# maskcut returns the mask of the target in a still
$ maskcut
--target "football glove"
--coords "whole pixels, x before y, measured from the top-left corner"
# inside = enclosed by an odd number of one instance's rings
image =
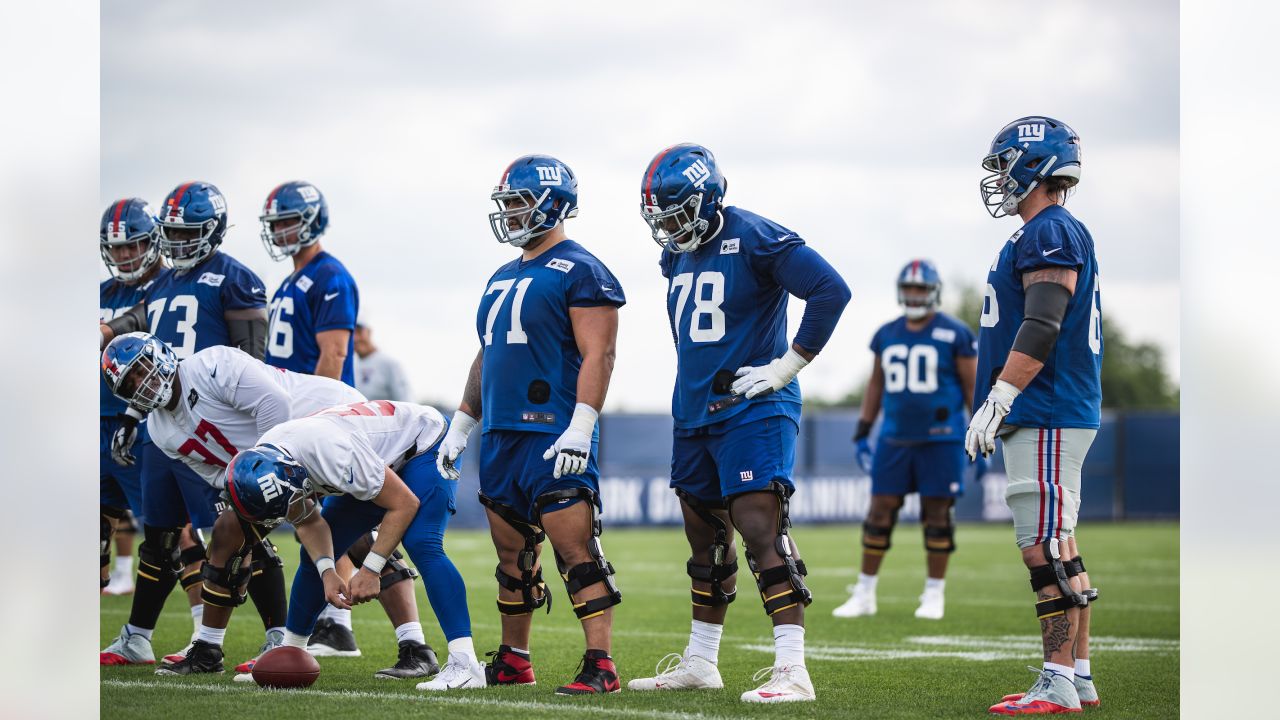
[[[454,481],[460,480],[460,472],[454,464],[467,445],[470,434],[478,424],[477,420],[459,409],[454,414],[444,438],[439,444],[436,462],[438,471],[442,477]]]
[[[869,438],[864,437],[856,441],[856,449],[855,454],[858,465],[869,475],[871,472],[873,457],[873,453],[869,442]]]
[[[968,427],[965,438],[965,450],[972,462],[980,455],[984,457],[994,453],[996,434],[1008,414],[1015,399],[1020,395],[1021,391],[1012,384],[1002,380],[997,380],[985,401],[974,414]]]
[[[740,367],[735,374],[739,379],[732,384],[731,391],[736,395],[745,395],[749,399],[779,390],[788,385],[809,362],[791,348],[782,356],[763,366]]]
[[[137,439],[139,422],[146,416],[129,405],[124,412],[116,415],[120,425],[112,436],[110,450],[111,456],[114,462],[125,467],[132,467],[136,461],[132,453],[132,447]]]
[[[569,426],[553,445],[546,450],[543,455],[544,460],[556,459],[552,476],[557,479],[565,475],[581,475],[587,468],[593,432],[598,418],[598,412],[587,404],[577,403]]]

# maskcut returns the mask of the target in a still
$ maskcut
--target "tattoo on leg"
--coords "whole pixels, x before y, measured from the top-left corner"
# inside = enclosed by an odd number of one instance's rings
[[[1043,653],[1045,662],[1051,661],[1052,655],[1069,642],[1071,623],[1065,614],[1040,619],[1043,644]],[[1039,601],[1052,600],[1055,596],[1042,593],[1038,593]]]

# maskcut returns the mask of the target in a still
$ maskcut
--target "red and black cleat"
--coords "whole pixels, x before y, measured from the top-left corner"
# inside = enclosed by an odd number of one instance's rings
[[[600,650],[587,650],[583,658],[581,670],[573,682],[556,689],[556,695],[577,695],[614,693],[620,691],[620,685],[615,664],[607,652]]]
[[[488,686],[507,685],[521,685],[525,684],[534,685],[536,681],[529,654],[515,651],[508,645],[501,645],[497,651],[486,653],[490,660],[484,667],[486,682]]]

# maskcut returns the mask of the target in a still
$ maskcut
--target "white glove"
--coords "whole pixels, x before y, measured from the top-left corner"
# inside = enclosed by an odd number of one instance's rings
[[[749,399],[782,389],[792,381],[795,377],[809,362],[797,353],[794,348],[790,348],[782,357],[773,360],[768,365],[751,367],[740,367],[735,374],[739,379],[732,384],[731,391],[736,395],[744,394]]]
[[[557,479],[564,475],[573,475],[582,474],[587,468],[593,432],[598,418],[598,412],[587,404],[577,403],[569,426],[553,445],[544,452],[543,459],[548,460],[555,458],[553,477]]]
[[[436,462],[438,471],[442,477],[455,481],[460,480],[460,472],[455,466],[455,461],[466,448],[470,434],[478,424],[477,420],[459,409],[453,416],[445,436],[437,450],[437,458]]]
[[[138,425],[145,416],[131,406],[127,406],[124,413],[119,415],[120,425],[114,433],[111,440],[110,451],[113,461],[120,465],[127,467],[133,466],[136,461],[132,453],[132,447],[136,440],[138,433]]]
[[[1022,392],[1012,384],[1002,380],[997,380],[983,404],[974,414],[968,427],[965,438],[965,449],[971,461],[975,460],[979,454],[986,457],[995,452],[995,434],[1010,411],[1012,403]]]

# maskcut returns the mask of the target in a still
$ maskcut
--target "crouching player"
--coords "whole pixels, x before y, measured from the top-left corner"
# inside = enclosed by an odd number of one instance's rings
[[[343,609],[378,597],[382,586],[380,576],[400,542],[428,580],[427,595],[448,642],[449,660],[437,677],[416,687],[424,691],[485,687],[484,672],[474,653],[463,579],[443,549],[443,535],[455,505],[456,483],[442,476],[436,468],[436,452],[448,424],[436,409],[416,404],[378,400],[330,408],[274,427],[260,438],[258,445],[236,455],[227,469],[227,497],[238,516],[249,523],[273,525],[287,518],[295,526],[303,548],[291,592],[284,644],[304,648],[326,602]],[[347,582],[335,571],[335,552],[341,553],[376,526],[381,527],[358,572]],[[317,513],[317,498],[335,496]]]

